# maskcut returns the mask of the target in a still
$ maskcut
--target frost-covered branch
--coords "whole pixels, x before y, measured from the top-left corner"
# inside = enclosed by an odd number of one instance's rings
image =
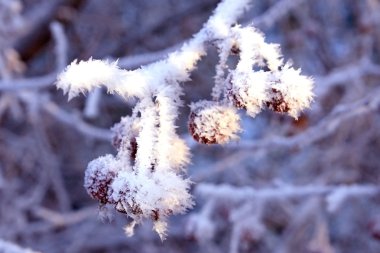
[[[256,242],[261,240],[264,234],[269,234],[269,229],[263,219],[266,206],[275,201],[278,203],[289,201],[305,201],[308,208],[308,200],[315,198],[326,200],[326,208],[329,212],[334,213],[340,209],[347,200],[354,198],[360,199],[367,198],[380,194],[380,187],[373,185],[306,185],[302,186],[290,185],[280,185],[276,187],[257,189],[248,186],[238,187],[225,184],[217,185],[202,183],[197,186],[195,190],[196,194],[209,201],[200,212],[190,217],[188,221],[188,228],[198,228],[190,231],[195,235],[197,240],[211,240],[217,232],[216,225],[217,215],[224,209],[223,213],[228,216],[224,218],[231,224],[232,228],[230,243],[230,253],[238,252],[239,246],[244,240],[248,240]],[[305,210],[300,210],[297,214],[301,214]],[[209,203],[213,203],[211,210]],[[206,234],[208,237],[201,236]],[[199,217],[195,220],[193,217]],[[321,207],[320,203],[317,207]],[[314,211],[316,206],[314,205]]]
[[[125,69],[130,69],[137,68],[143,65],[149,64],[153,62],[165,59],[169,54],[180,49],[183,43],[183,42],[170,47],[166,48],[162,50],[150,53],[144,53],[136,55],[127,56],[123,57],[118,60],[118,66]]]
[[[238,203],[245,200],[279,198],[300,198],[312,195],[325,195],[327,198],[329,210],[336,210],[339,205],[348,197],[366,195],[373,195],[380,192],[380,187],[373,185],[311,185],[301,186],[285,185],[273,188],[261,189],[255,189],[251,187],[236,187],[229,185],[215,185],[203,183],[197,186],[196,193],[205,198],[213,198],[228,201],[234,203]]]
[[[266,43],[263,35],[253,27],[236,25],[237,20],[247,8],[249,0],[224,0],[217,7],[213,14],[198,33],[178,50],[169,54],[167,58],[131,71],[120,69],[118,63],[91,59],[87,61],[74,61],[58,77],[57,86],[68,94],[69,100],[82,93],[90,92],[103,85],[110,93],[117,94],[124,98],[137,97],[138,101],[131,116],[125,117],[113,127],[114,134],[113,143],[118,152],[116,156],[106,155],[90,162],[85,174],[85,186],[89,194],[103,205],[113,205],[117,211],[125,213],[134,220],[125,230],[128,235],[133,234],[133,227],[144,219],[151,219],[154,223],[154,228],[163,240],[166,230],[166,218],[170,215],[184,212],[193,205],[192,196],[188,193],[191,181],[185,178],[185,168],[189,161],[189,149],[184,141],[177,135],[175,122],[178,114],[178,107],[182,105],[180,97],[183,93],[181,84],[188,81],[199,60],[206,54],[206,46],[211,43],[218,48],[220,60],[216,67],[215,86],[212,93],[213,101],[199,101],[191,104],[191,112],[189,118],[189,130],[196,141],[207,144],[222,144],[237,138],[240,128],[240,120],[236,109],[244,109],[252,118],[266,107],[281,113],[287,113],[296,119],[298,114],[309,106],[313,98],[313,81],[283,60],[278,45]],[[239,60],[236,66],[228,66],[229,56],[239,54]]]
[[[117,93],[124,97],[134,97],[143,98],[145,95],[160,89],[169,82],[183,82],[189,80],[189,74],[196,66],[197,61],[205,54],[205,42],[226,38],[230,28],[247,7],[249,0],[240,0],[235,2],[229,1],[223,1],[217,8],[214,14],[205,25],[203,29],[198,33],[187,43],[183,45],[179,51],[170,54],[167,59],[146,66],[134,71],[128,71],[119,69],[116,63],[109,63],[96,60],[90,60],[87,62],[74,62],[67,67],[66,71],[59,76],[57,86],[63,89],[65,93],[68,93],[70,99],[82,92],[90,91],[95,87],[105,85],[109,92]]]

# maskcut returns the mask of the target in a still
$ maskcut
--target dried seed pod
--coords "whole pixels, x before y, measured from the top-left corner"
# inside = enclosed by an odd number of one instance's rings
[[[232,75],[229,75],[226,79],[225,84],[226,82],[226,96],[228,100],[229,101],[233,104],[232,105],[238,109],[246,109],[246,107],[245,103],[237,90],[234,85],[232,81]]]
[[[244,101],[241,96],[237,93],[235,93],[233,89],[227,89],[227,98],[233,105],[235,107],[238,109],[245,109],[247,108]]]
[[[283,94],[278,90],[274,88],[273,87],[269,93],[269,96],[270,100],[266,102],[267,107],[272,110],[276,112],[282,113],[287,112],[290,110],[289,105],[285,100]]]
[[[112,199],[110,198],[111,192],[110,186],[116,175],[116,171],[110,168],[112,165],[111,161],[112,157],[111,155],[107,155],[99,158],[89,163],[89,164],[85,172],[84,186],[91,197],[100,201],[101,204],[113,203]]]
[[[231,73],[226,82],[226,97],[234,106],[240,109],[245,109],[250,116],[254,116],[260,112],[265,105],[274,111],[281,113],[287,113],[291,116],[297,119],[300,112],[309,107],[313,97],[312,89],[313,87],[313,81],[309,78],[301,75],[299,71],[286,64],[281,70],[274,72],[261,70],[256,72],[244,73],[235,71]]]
[[[127,212],[121,202],[118,202],[115,206],[115,210],[121,213],[126,214],[127,214]]]
[[[191,112],[189,116],[189,121],[188,125],[189,131],[195,140],[201,143],[206,144],[222,144],[226,143],[232,139],[236,139],[237,137],[236,133],[240,132],[240,127],[239,123],[240,119],[238,115],[235,110],[231,107],[219,104],[215,102],[207,101],[201,101],[191,104]]]
[[[234,72],[227,78],[226,83],[226,96],[233,106],[239,109],[243,109],[247,111],[247,114],[253,117],[260,112],[266,100],[267,95],[265,91],[266,87],[266,82],[268,73],[263,71],[256,71],[258,72],[244,73],[238,72]]]
[[[154,209],[156,210],[152,210],[151,217],[152,220],[155,221],[159,220],[160,216],[160,212],[159,211],[161,210],[157,209]]]
[[[293,117],[293,118],[297,119],[300,112],[309,107],[311,102],[313,99],[313,94],[312,90],[313,86],[313,81],[308,77],[300,75],[300,70],[295,69],[289,65],[285,65],[280,71],[273,73],[269,80],[270,84],[266,91],[267,95],[266,105],[274,111],[282,113],[286,113]]]
[[[136,215],[142,215],[143,213],[143,212],[139,204],[137,204],[135,200],[132,197],[132,203],[130,206],[128,203],[128,208],[127,212],[129,211],[131,214]]]
[[[241,51],[239,47],[239,44],[238,46],[235,42],[235,44],[233,44],[230,50],[230,53],[233,55],[239,55]]]

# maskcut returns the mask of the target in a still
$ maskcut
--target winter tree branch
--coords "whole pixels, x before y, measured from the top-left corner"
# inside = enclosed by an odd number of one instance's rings
[[[236,25],[237,20],[249,6],[249,0],[224,0],[217,7],[213,14],[198,33],[178,50],[169,54],[167,58],[130,71],[119,68],[118,63],[91,59],[87,61],[73,61],[58,77],[57,86],[68,94],[69,100],[83,93],[90,92],[103,85],[110,93],[117,94],[126,99],[134,97],[139,100],[131,116],[125,117],[113,127],[114,134],[113,143],[118,151],[117,156],[107,155],[98,158],[89,163],[85,176],[85,186],[89,194],[103,205],[113,205],[117,211],[127,214],[134,221],[125,228],[127,235],[132,235],[134,226],[144,219],[151,219],[154,224],[154,229],[164,240],[167,227],[166,219],[170,215],[184,212],[193,205],[192,197],[189,192],[191,182],[183,175],[189,159],[189,149],[184,141],[177,135],[175,122],[181,102],[182,89],[181,84],[189,80],[199,61],[206,53],[206,46],[211,43],[217,47],[220,59],[216,67],[215,85],[212,93],[213,101],[200,101],[192,104],[189,119],[189,130],[195,140],[205,144],[223,144],[235,139],[240,130],[238,109],[246,110],[247,114],[253,117],[266,107],[280,113],[286,113],[295,118],[303,110],[309,106],[313,98],[313,81],[289,64],[283,61],[278,45],[266,43],[263,35],[253,27]],[[229,66],[228,61],[229,57],[234,54],[240,56],[236,66]]]

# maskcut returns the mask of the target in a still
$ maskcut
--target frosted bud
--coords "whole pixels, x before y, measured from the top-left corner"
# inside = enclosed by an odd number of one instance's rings
[[[117,173],[113,166],[113,159],[112,155],[105,155],[107,156],[100,157],[90,162],[85,172],[84,186],[90,196],[95,199],[99,200],[101,204],[105,204],[113,202],[110,197],[111,193],[110,190],[111,190],[110,186],[114,179]]]
[[[236,108],[241,109],[245,109],[248,115],[253,116],[259,113],[267,100],[267,80],[269,73],[267,72],[261,71],[245,73],[243,72],[234,71],[227,79],[227,98]]]
[[[274,88],[273,88],[268,92],[269,94],[269,98],[270,98],[266,103],[267,107],[272,110],[276,112],[282,113],[287,112],[290,110],[289,105],[285,100],[283,95],[282,92]]]
[[[189,118],[188,128],[194,139],[199,142],[205,144],[223,144],[228,142],[233,139],[237,139],[237,134],[240,130],[240,118],[233,107],[222,105],[216,102],[206,101],[200,101],[190,105],[191,111]]]
[[[238,55],[242,52],[241,51],[238,44],[234,43],[231,48],[230,50],[230,54],[233,55]]]
[[[300,112],[304,110],[309,107],[314,95],[312,91],[313,87],[313,83],[312,79],[306,76],[301,75],[299,70],[295,69],[288,65],[285,65],[281,71],[273,73],[268,79],[269,85],[268,84],[267,94],[268,98],[266,104],[269,108],[277,112],[284,113],[288,113],[291,117],[297,118]]]

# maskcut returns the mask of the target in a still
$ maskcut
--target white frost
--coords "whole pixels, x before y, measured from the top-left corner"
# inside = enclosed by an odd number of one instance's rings
[[[194,204],[189,190],[191,183],[185,176],[185,167],[189,161],[189,149],[184,141],[177,136],[175,123],[178,113],[178,107],[182,105],[182,83],[189,80],[191,73],[196,67],[198,62],[206,53],[206,43],[211,42],[216,44],[219,50],[220,61],[216,68],[215,87],[212,95],[215,101],[203,101],[190,105],[193,112],[191,120],[193,135],[204,143],[224,143],[236,139],[240,128],[239,116],[234,108],[227,103],[226,96],[238,107],[246,109],[249,115],[254,116],[261,111],[271,98],[273,89],[281,92],[286,104],[290,106],[289,114],[296,118],[301,110],[308,107],[312,99],[312,80],[289,66],[284,66],[278,45],[266,43],[263,34],[252,27],[242,27],[235,24],[238,18],[247,8],[250,0],[223,0],[201,30],[177,51],[170,54],[167,58],[132,71],[120,69],[117,63],[91,59],[87,61],[74,61],[58,76],[57,87],[62,89],[70,99],[82,93],[89,92],[100,86],[106,87],[108,92],[118,94],[124,98],[137,97],[138,101],[132,116],[123,118],[113,129],[115,133],[114,144],[117,149],[117,156],[107,155],[90,162],[85,177],[85,185],[90,194],[105,204],[111,204],[119,211],[125,213],[134,220],[125,230],[128,235],[132,235],[134,226],[144,219],[151,219],[154,223],[154,228],[163,240],[166,234],[168,216],[184,212]],[[228,70],[228,58],[231,53],[239,54],[240,58],[235,70]],[[256,67],[263,68],[257,71]]]

